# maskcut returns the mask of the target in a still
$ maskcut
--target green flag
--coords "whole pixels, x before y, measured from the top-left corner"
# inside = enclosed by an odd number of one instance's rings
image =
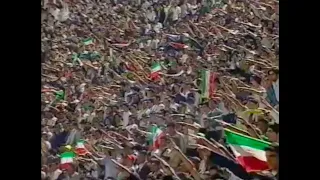
[[[56,94],[55,99],[57,101],[65,100],[65,91],[61,90],[54,93]]]

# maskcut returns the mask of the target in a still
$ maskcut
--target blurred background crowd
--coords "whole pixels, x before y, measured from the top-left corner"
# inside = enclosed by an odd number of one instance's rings
[[[41,0],[41,58],[42,66],[41,113],[41,179],[46,180],[89,180],[132,179],[137,180],[174,179],[183,180],[187,179],[238,180],[265,179],[272,180],[279,179],[279,70],[278,66],[279,42],[279,2],[274,0],[85,0]]]

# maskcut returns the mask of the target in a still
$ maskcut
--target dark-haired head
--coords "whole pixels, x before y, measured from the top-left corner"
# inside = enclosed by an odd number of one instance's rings
[[[272,142],[278,142],[279,138],[279,125],[277,124],[271,124],[271,126],[270,124],[267,132],[266,135],[267,136],[269,141]]]
[[[265,148],[267,162],[269,166],[272,170],[278,170],[279,161],[278,163],[279,157],[279,145],[274,144],[270,146]]]

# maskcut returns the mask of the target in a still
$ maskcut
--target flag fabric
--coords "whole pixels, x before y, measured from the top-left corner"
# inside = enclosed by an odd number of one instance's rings
[[[156,63],[152,65],[151,69],[151,73],[156,73],[160,71],[161,71],[162,67],[161,67],[160,63]]]
[[[247,172],[252,172],[261,171],[269,169],[266,158],[266,154],[264,149],[270,146],[272,144],[271,143],[257,139],[231,131],[227,129],[225,129],[226,140],[230,147],[236,157],[237,162],[240,164],[244,167]]]
[[[189,47],[189,46],[186,45],[181,43],[170,42],[169,45],[175,49],[185,49]]]
[[[150,144],[152,149],[157,149],[159,148],[161,143],[161,139],[164,135],[163,131],[157,126],[155,124],[153,127],[152,125],[151,134],[150,143],[148,144]]]
[[[114,43],[116,44],[112,44],[112,45],[117,47],[120,48],[126,47],[130,45],[130,43]]]
[[[246,171],[240,164],[233,160],[232,160],[224,155],[223,155],[220,153],[213,151],[212,151],[210,156],[209,159],[211,164],[214,164],[219,166],[222,167],[229,169],[232,173],[242,179],[250,179],[250,176]]]
[[[201,73],[201,92],[202,98],[209,98],[213,97],[216,90],[216,82],[215,84],[216,75],[215,73],[208,70],[202,70]]]
[[[159,64],[161,63],[154,63],[151,68],[151,71],[150,78],[153,80],[159,79],[160,77],[159,73],[162,69],[161,65]]]
[[[83,39],[83,44],[86,45],[94,44],[93,43],[93,39],[92,38],[88,38],[84,40]]]
[[[203,47],[198,43],[200,42],[196,42],[198,41],[189,36],[183,36],[183,40],[182,40],[184,44],[188,45],[191,49],[196,50],[203,50]]]
[[[61,154],[60,157],[60,167],[61,169],[65,169],[68,168],[71,163],[73,163],[73,158],[74,160],[75,154],[72,152],[65,152]]]
[[[240,164],[236,161],[232,159],[227,157],[227,156],[222,154],[216,150],[212,149],[211,153],[209,157],[209,161],[210,165],[217,165],[220,167],[226,168],[230,170],[233,174],[244,180],[247,179],[251,179],[250,176]],[[190,157],[191,156],[199,156],[199,151],[198,153],[197,149],[192,149],[188,148],[187,151]]]
[[[80,140],[76,143],[76,147],[75,150],[76,154],[81,156],[84,155],[88,154],[89,153],[85,147],[84,142],[85,144],[84,140]]]
[[[55,97],[56,101],[66,100],[65,99],[65,91],[61,90],[60,91],[56,91],[55,93]]]

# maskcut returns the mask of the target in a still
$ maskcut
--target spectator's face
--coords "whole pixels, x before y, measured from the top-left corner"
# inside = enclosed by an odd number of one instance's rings
[[[271,142],[277,142],[278,140],[278,134],[271,129],[269,128],[266,134],[266,135]]]
[[[174,134],[175,132],[175,128],[171,126],[170,125],[167,129],[168,133],[170,134]]]
[[[277,79],[277,75],[272,71],[270,71],[268,75],[268,78],[273,81],[276,81]]]
[[[268,164],[271,169],[278,169],[278,163],[277,154],[275,152],[267,151],[266,150],[266,154],[267,162]]]

